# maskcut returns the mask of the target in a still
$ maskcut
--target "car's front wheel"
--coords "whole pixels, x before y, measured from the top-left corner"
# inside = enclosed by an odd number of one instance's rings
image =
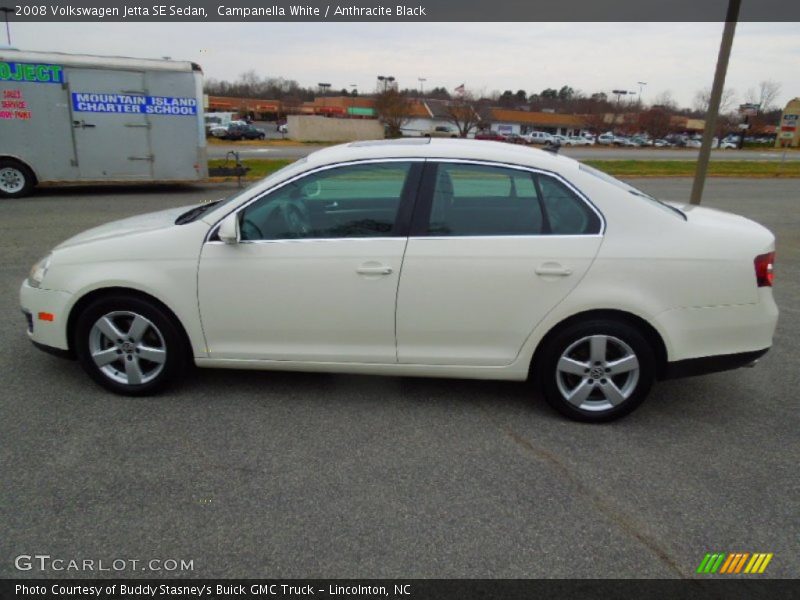
[[[564,328],[546,342],[541,355],[540,376],[543,394],[548,403],[564,415],[576,420],[590,422],[610,421],[630,413],[645,399],[655,378],[655,356],[649,342],[636,328],[624,321],[600,319],[574,323]]]
[[[182,374],[188,363],[187,348],[184,339],[173,318],[157,305],[140,298],[131,296],[114,296],[99,299],[87,307],[78,318],[75,333],[75,345],[77,357],[85,370],[96,382],[115,393],[138,396],[155,393]]]

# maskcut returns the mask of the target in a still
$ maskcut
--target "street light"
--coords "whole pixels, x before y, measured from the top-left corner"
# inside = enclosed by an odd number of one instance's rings
[[[328,92],[326,91],[331,87],[331,83],[318,83],[318,86],[320,90],[321,95],[325,96],[324,95]]]
[[[427,80],[427,79],[422,77],[418,77],[418,81],[420,82],[420,96],[423,97],[424,97],[424,92],[423,85]]]
[[[383,91],[386,92],[388,87],[391,83],[395,81],[395,77],[391,76],[387,76],[379,75],[377,77],[378,81],[382,82],[383,84]]]
[[[619,107],[621,96],[631,94],[629,91],[616,89],[617,90],[612,90],[612,94],[617,96],[615,107],[614,119],[612,124],[615,128],[617,124],[617,119],[619,112]]]
[[[7,42],[10,47],[11,45],[11,41],[9,21],[9,13],[15,12],[13,8],[7,7],[0,7],[1,12],[5,13],[5,22],[6,26]]]
[[[639,108],[641,112],[642,100],[642,93],[643,89],[647,84],[647,82],[638,81],[637,83],[639,86],[639,96],[638,98]]]

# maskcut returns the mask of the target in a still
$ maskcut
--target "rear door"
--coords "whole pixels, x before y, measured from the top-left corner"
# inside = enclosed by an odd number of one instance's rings
[[[530,332],[580,281],[596,255],[602,240],[602,219],[598,212],[564,181],[554,175],[484,162],[428,162],[404,260],[398,296],[397,319],[398,358],[400,363],[452,365],[507,365],[515,359]]]
[[[79,69],[68,71],[67,76],[71,101],[72,123],[80,178],[86,180],[147,180],[152,178],[153,155],[150,149],[149,136],[150,123],[144,111],[147,98],[143,72],[106,70]]]

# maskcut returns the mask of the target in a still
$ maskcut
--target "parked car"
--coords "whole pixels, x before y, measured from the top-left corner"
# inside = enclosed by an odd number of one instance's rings
[[[251,124],[247,123],[242,124],[237,122],[230,125],[224,138],[230,140],[240,140],[245,139],[249,140],[258,139],[264,140],[266,136],[266,132],[263,130],[258,128]]]
[[[494,141],[506,141],[506,135],[496,131],[490,130],[483,130],[476,133],[474,137],[475,140]]]
[[[515,133],[505,134],[505,142],[515,144],[527,144],[526,140],[520,135]]]
[[[277,132],[284,134],[288,134],[288,126],[286,123],[282,123],[277,125]]]
[[[719,144],[719,148],[722,149],[737,149],[738,147],[738,143],[731,141],[725,140]]]
[[[536,131],[521,135],[525,139],[528,144],[547,145],[553,143],[553,138],[552,134],[538,131]]]
[[[778,314],[772,292],[775,237],[769,230],[745,218],[709,208],[663,203],[626,184],[567,157],[510,145],[467,140],[405,140],[354,142],[320,150],[224,200],[133,217],[91,229],[58,245],[32,268],[19,293],[29,337],[38,347],[76,358],[92,379],[112,392],[135,396],[151,394],[179,379],[187,365],[214,367],[532,381],[552,406],[573,419],[598,422],[622,416],[640,405],[657,379],[739,367],[753,362],[770,348]],[[31,365],[46,379],[49,362]]]
[[[597,144],[602,145],[614,145],[616,139],[617,139],[615,135],[611,132],[607,132],[602,134],[597,137]]]
[[[657,147],[669,147],[673,145],[668,141],[664,139],[656,139],[654,142],[654,146]]]
[[[217,138],[221,139],[227,136],[228,132],[228,125],[211,125],[208,129],[207,134],[208,136]]]
[[[566,140],[566,145],[577,146],[584,146],[593,145],[594,143],[593,141],[585,137],[581,136],[569,136]]]
[[[458,130],[453,127],[449,126],[437,126],[433,128],[420,133],[421,137],[446,138],[455,138],[459,137]]]

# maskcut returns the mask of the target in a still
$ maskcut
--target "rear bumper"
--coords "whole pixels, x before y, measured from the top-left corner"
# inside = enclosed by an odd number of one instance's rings
[[[662,379],[669,379],[701,375],[740,368],[750,365],[766,354],[770,348],[766,348],[761,350],[689,359],[667,363]]]

